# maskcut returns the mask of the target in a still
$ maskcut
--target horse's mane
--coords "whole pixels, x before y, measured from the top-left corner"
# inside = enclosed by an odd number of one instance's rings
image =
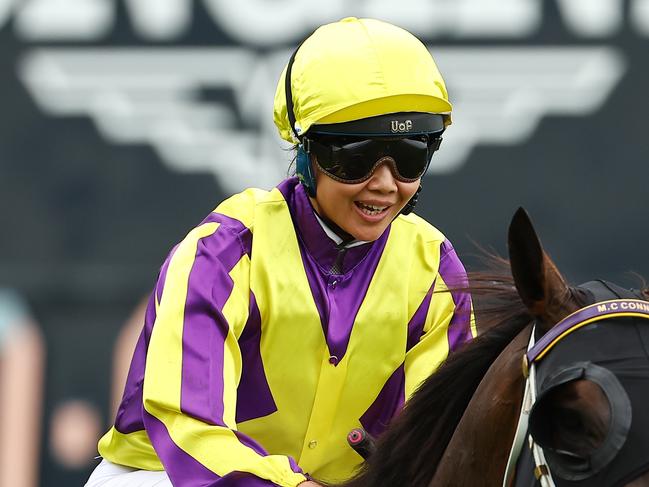
[[[511,272],[509,261],[490,253],[485,253],[484,260],[487,271],[469,273],[469,286],[457,290],[471,292],[478,330],[478,336],[448,357],[438,370],[423,383],[406,404],[402,412],[391,422],[390,426],[378,440],[376,452],[364,463],[355,477],[348,482],[344,483],[344,487],[392,487],[396,485],[406,485],[410,487],[427,487],[434,475],[450,441],[476,389],[492,364],[505,348],[524,328],[532,323],[533,317],[519,296]],[[570,287],[564,299],[571,300],[581,306],[586,305],[587,298],[582,288]],[[641,292],[645,299],[649,301],[649,290],[644,280]]]
[[[470,400],[483,377],[492,363],[515,336],[531,322],[532,318],[517,293],[508,262],[504,259],[491,255],[487,257],[488,271],[469,273],[469,286],[479,327],[478,337],[452,354],[434,374],[423,383],[378,442],[376,453],[367,460],[358,475],[344,486],[350,487],[407,485],[412,487],[425,486],[433,476],[449,442]]]

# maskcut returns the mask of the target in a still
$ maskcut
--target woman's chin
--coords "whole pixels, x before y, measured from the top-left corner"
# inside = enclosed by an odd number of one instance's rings
[[[370,242],[379,239],[384,232],[388,225],[384,224],[375,224],[371,225],[359,225],[352,228],[346,228],[345,231],[354,237],[355,240]]]

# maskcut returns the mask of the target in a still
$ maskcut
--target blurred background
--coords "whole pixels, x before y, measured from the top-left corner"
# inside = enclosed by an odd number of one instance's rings
[[[236,0],[0,0],[0,487],[81,486],[95,463],[96,441],[111,422],[141,320],[143,302],[169,249],[225,197],[247,186],[271,188],[286,176],[290,154],[277,136],[272,122],[272,103],[277,78],[294,47],[318,25],[348,16],[380,18],[408,28],[430,47],[445,77],[454,106],[453,123],[426,179],[417,212],[438,226],[453,242],[468,265],[476,268],[476,243],[504,254],[507,224],[517,206],[527,208],[548,251],[574,284],[599,276],[635,288],[641,283],[631,272],[649,276],[648,166],[649,0]]]

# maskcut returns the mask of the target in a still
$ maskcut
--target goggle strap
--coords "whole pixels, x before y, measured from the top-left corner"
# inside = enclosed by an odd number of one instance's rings
[[[287,115],[291,129],[298,140],[300,141],[301,135],[296,128],[296,119],[294,111],[294,106],[292,90],[292,69],[296,55],[302,45],[306,40],[305,38],[293,52],[288,62],[285,77],[285,92]]]
[[[442,141],[442,137],[435,137],[429,147],[432,152],[434,152],[438,150],[440,146]]]

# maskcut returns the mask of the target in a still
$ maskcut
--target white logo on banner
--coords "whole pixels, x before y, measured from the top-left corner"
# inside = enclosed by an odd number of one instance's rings
[[[275,83],[292,50],[283,49],[262,55],[243,47],[195,48],[94,48],[79,46],[62,48],[40,48],[28,51],[19,64],[19,75],[43,111],[56,117],[89,115],[105,138],[117,144],[150,144],[165,163],[179,171],[211,171],[225,188],[233,192],[250,185],[270,187],[285,175],[291,155],[277,135],[271,118]],[[626,66],[622,53],[608,46],[582,47],[448,47],[431,49],[449,86],[455,123],[445,134],[441,150],[435,155],[431,172],[443,173],[459,169],[477,144],[518,144],[529,138],[544,115],[586,115],[600,108],[625,72]],[[294,45],[318,25],[349,15],[380,18],[401,25],[424,39],[522,39],[533,35],[543,23],[544,0],[400,0],[355,0],[353,10],[345,0],[238,0],[235,7],[230,0],[124,0],[124,10],[135,35],[148,40],[172,42],[190,33],[196,15],[203,12],[215,28],[243,44],[264,47]],[[0,29],[11,17],[16,35],[26,42],[75,41],[80,43],[104,39],[116,26],[117,0],[0,0]],[[628,19],[629,28],[640,35],[649,36],[649,0],[554,0],[562,27],[580,38],[604,38],[616,35]],[[230,94],[216,101],[204,96],[209,90]]]
[[[131,49],[35,50],[25,57],[20,68],[20,76],[42,109],[56,116],[90,115],[104,137],[116,143],[151,144],[165,163],[179,171],[212,171],[224,189],[234,192],[248,186],[273,187],[286,173],[290,155],[276,134],[271,115],[276,80],[291,52],[285,50],[261,57],[241,48],[199,49]],[[477,144],[517,144],[527,139],[545,115],[584,115],[599,109],[626,70],[624,61],[615,50],[604,47],[570,47],[565,48],[439,48],[434,50],[435,57],[445,75],[454,103],[453,117],[457,123],[446,132],[442,148],[434,157],[431,172],[442,173],[457,170]],[[201,89],[229,90],[234,101],[230,104],[201,99]],[[247,128],[241,130],[238,116]]]
[[[649,35],[649,0],[504,0],[354,0],[352,8],[348,0],[237,0],[234,5],[231,0],[124,0],[125,12],[136,35],[146,39],[171,41],[190,31],[194,14],[202,7],[213,24],[232,38],[245,44],[256,44],[264,47],[294,42],[303,37],[319,25],[350,15],[383,19],[404,27],[423,39],[446,38],[523,38],[533,34],[541,25],[545,5],[555,2],[563,25],[569,32],[581,37],[604,37],[613,35],[623,26],[627,3],[631,28],[642,35]],[[0,28],[13,15],[17,36],[27,40],[82,40],[100,39],[116,24],[117,0],[0,0]]]

